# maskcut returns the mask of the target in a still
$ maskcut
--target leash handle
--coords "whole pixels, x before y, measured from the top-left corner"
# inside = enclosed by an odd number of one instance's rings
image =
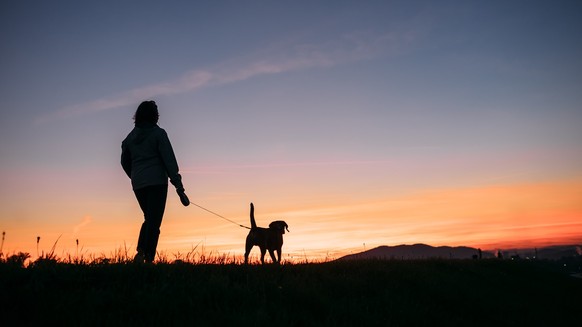
[[[178,193],[181,202],[184,206],[188,206],[191,203],[189,199],[185,193],[183,188],[177,190],[177,195]]]

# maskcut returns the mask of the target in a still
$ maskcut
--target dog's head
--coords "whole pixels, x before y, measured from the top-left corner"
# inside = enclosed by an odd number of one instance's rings
[[[286,222],[280,220],[278,221],[274,221],[269,224],[269,228],[277,231],[281,233],[281,234],[285,234],[285,228],[289,233],[288,226],[286,223]]]

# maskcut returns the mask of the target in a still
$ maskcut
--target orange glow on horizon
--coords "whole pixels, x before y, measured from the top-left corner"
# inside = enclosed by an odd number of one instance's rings
[[[308,205],[298,210],[295,203],[283,203],[279,206],[257,203],[257,223],[265,227],[271,220],[282,219],[288,221],[290,232],[284,236],[283,258],[287,260],[316,260],[331,259],[383,245],[393,245],[423,243],[435,246],[471,246],[493,251],[500,248],[540,247],[548,245],[582,243],[582,180],[562,181],[463,188],[437,189],[403,195],[381,197],[372,201],[354,200],[337,205],[331,201]],[[117,216],[102,220],[103,212],[77,218],[68,225],[46,226],[33,229],[29,226],[15,233],[7,229],[3,251],[5,255],[21,251],[30,253],[32,257],[48,252],[59,237],[55,252],[60,257],[79,254],[101,256],[125,251],[132,257],[140,224],[138,208],[136,204],[130,212],[120,212]],[[178,253],[184,254],[193,251],[208,254],[226,254],[239,258],[244,251],[244,241],[247,231],[192,206],[185,208],[181,207],[170,195],[158,249],[172,258]],[[244,225],[248,225],[248,204],[238,198],[231,207],[224,207],[222,214]],[[36,236],[42,236],[37,252]],[[257,256],[259,250],[255,248],[252,253]],[[215,204],[209,200],[209,209]],[[135,201],[128,196],[126,201]],[[75,243],[79,238],[79,248]]]

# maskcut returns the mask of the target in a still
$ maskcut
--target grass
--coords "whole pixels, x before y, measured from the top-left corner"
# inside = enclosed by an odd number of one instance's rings
[[[3,260],[0,266],[0,320],[3,326],[45,325],[49,324],[87,326],[185,326],[435,326],[566,326],[579,323],[579,310],[582,279],[571,277],[564,269],[562,262],[491,260],[374,260],[274,265],[242,265],[233,258],[219,257],[193,261],[177,260],[175,264],[163,259],[152,265],[131,264],[127,257],[108,259],[100,258],[91,261],[51,260],[37,260],[25,266]],[[567,263],[580,269],[580,260]]]

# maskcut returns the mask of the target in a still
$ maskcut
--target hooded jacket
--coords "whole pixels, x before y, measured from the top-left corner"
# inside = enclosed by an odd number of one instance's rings
[[[148,123],[138,123],[122,142],[121,164],[124,170],[130,179],[134,190],[140,189],[147,186],[158,185],[168,185],[168,177],[172,184],[178,189],[183,188],[177,162],[170,142],[166,132],[156,124]]]

